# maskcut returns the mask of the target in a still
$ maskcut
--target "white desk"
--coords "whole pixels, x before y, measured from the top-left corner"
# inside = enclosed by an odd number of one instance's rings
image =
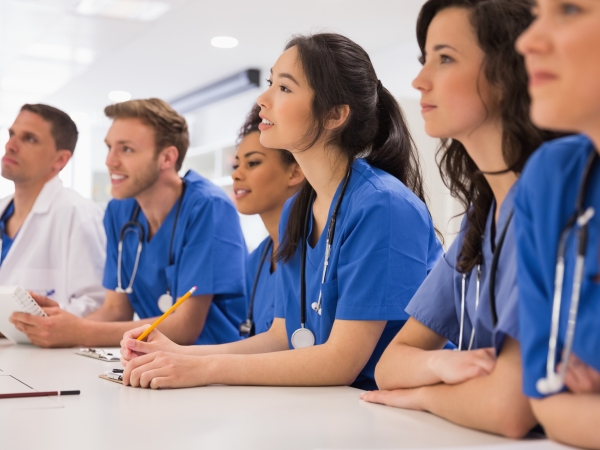
[[[41,391],[56,390],[81,390],[81,396],[35,399],[0,400],[0,434],[0,448],[4,450],[23,449],[155,449],[168,450],[191,449],[370,449],[487,446],[492,450],[499,449],[498,444],[510,444],[509,448],[521,448],[522,444],[486,434],[465,429],[425,413],[407,411],[361,402],[358,397],[360,391],[345,387],[319,388],[289,388],[216,386],[188,389],[156,391],[126,387],[98,378],[99,373],[122,366],[75,355],[73,349],[45,350],[29,346],[17,346],[0,339],[0,369]],[[552,445],[545,440],[525,445],[534,449]]]

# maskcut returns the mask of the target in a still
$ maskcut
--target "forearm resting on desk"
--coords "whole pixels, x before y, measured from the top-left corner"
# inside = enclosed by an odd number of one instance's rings
[[[561,393],[541,400],[531,399],[531,405],[536,416],[549,438],[566,444],[593,449],[600,449],[600,433],[598,429],[600,422],[600,394],[583,394]]]

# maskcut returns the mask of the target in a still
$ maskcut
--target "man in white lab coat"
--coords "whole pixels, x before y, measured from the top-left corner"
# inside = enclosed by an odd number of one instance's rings
[[[74,191],[63,186],[58,174],[66,165],[72,156],[76,145],[78,132],[75,124],[67,114],[51,106],[39,104],[33,105],[26,104],[22,108],[14,123],[9,130],[9,137],[1,163],[1,176],[14,182],[15,194],[0,200],[0,285],[16,285],[55,300],[61,308],[81,317],[94,311],[102,305],[105,295],[102,283],[105,254],[106,237],[103,225],[103,212],[99,207]]]

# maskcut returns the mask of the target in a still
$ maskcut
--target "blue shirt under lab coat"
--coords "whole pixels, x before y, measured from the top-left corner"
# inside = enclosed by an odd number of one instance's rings
[[[307,326],[315,335],[317,345],[327,342],[335,320],[387,321],[387,325],[369,360],[352,385],[364,389],[377,389],[374,379],[374,369],[382,353],[408,318],[404,309],[442,253],[442,248],[435,234],[433,223],[424,203],[400,181],[391,175],[370,165],[364,159],[357,159],[353,164],[350,180],[338,214],[326,281],[321,287],[327,229],[327,224],[314,249],[308,244],[306,265],[307,299]],[[279,265],[276,271],[277,295],[275,305],[275,317],[285,318],[288,340],[300,325],[300,283],[301,244],[290,261]],[[280,224],[280,236],[284,235],[293,198],[285,205]],[[322,316],[309,306],[318,299],[319,289],[323,289]],[[341,182],[329,209],[329,219],[341,190]],[[308,235],[310,240],[313,221],[311,217]]]
[[[494,328],[492,321],[489,288],[491,267],[493,258],[492,237],[492,222],[496,211],[495,204],[492,204],[486,222],[483,239],[479,305],[476,309],[476,290],[477,270],[476,266],[466,275],[465,312],[462,349],[468,349],[473,326],[476,326],[472,349],[494,347],[499,353],[506,335],[518,341],[518,301],[516,270],[516,250],[513,220],[509,223],[504,242],[499,257],[495,282],[498,323]],[[466,219],[463,219],[460,232],[448,250],[431,272],[411,301],[406,310],[410,315],[433,331],[449,340],[455,345],[459,346],[462,290],[462,274],[456,270],[458,256],[466,234]],[[509,217],[514,207],[514,198],[518,183],[514,184],[506,196],[501,206],[493,242],[497,242],[505,228]]]
[[[145,236],[137,273],[133,285],[133,293],[127,295],[134,311],[143,319],[163,315],[157,303],[159,297],[169,289],[172,296],[177,299],[194,286],[198,288],[194,295],[214,295],[203,329],[195,344],[219,344],[239,340],[239,324],[245,319],[246,305],[244,293],[246,248],[235,207],[221,189],[191,170],[184,177],[186,188],[175,231],[172,250],[173,264],[169,265],[169,249],[178,203],[177,201],[153,237],[148,241],[148,223],[141,209],[137,219],[143,228]],[[107,256],[103,284],[105,288],[113,290],[117,289],[117,262],[120,231],[124,224],[131,220],[136,204],[135,199],[111,200],[107,208],[104,221],[107,235]],[[121,275],[123,289],[128,286],[132,275],[138,242],[138,232],[129,232],[124,237]]]
[[[268,236],[249,256],[246,265],[246,289],[248,308],[255,280],[258,271],[260,271],[260,275],[255,293],[253,309],[253,320],[255,327],[255,334],[259,334],[268,331],[274,319],[275,281],[275,272],[271,272],[271,266],[273,245],[271,244],[264,261],[263,266],[259,267],[264,249],[272,241]]]
[[[575,203],[585,164],[590,153],[597,150],[586,136],[578,135],[559,139],[545,144],[532,156],[523,173],[516,199],[515,226],[518,249],[519,315],[520,323],[520,337],[523,368],[524,391],[527,396],[537,398],[545,397],[535,389],[537,380],[546,376],[546,366],[552,311],[555,270],[559,237],[568,220],[575,211]],[[573,353],[595,370],[600,371],[600,284],[594,279],[600,272],[598,261],[600,245],[600,163],[593,168],[586,193],[584,207],[593,206],[596,211],[590,222],[582,286],[573,346]],[[571,231],[567,241],[565,257],[565,272],[562,296],[558,344],[557,363],[561,360],[572,290],[576,250],[574,237],[577,232]]]

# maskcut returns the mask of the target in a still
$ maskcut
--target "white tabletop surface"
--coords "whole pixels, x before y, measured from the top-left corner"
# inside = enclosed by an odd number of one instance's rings
[[[381,449],[404,448],[483,448],[491,450],[561,448],[546,441],[517,442],[460,427],[426,413],[409,411],[359,401],[360,391],[349,387],[309,388],[246,387],[214,386],[188,389],[156,391],[127,387],[97,378],[104,371],[121,367],[119,363],[104,362],[76,355],[74,349],[46,350],[30,346],[14,345],[0,338],[0,375],[9,374],[39,391],[82,390],[79,396],[0,400],[0,449],[169,449]]]

